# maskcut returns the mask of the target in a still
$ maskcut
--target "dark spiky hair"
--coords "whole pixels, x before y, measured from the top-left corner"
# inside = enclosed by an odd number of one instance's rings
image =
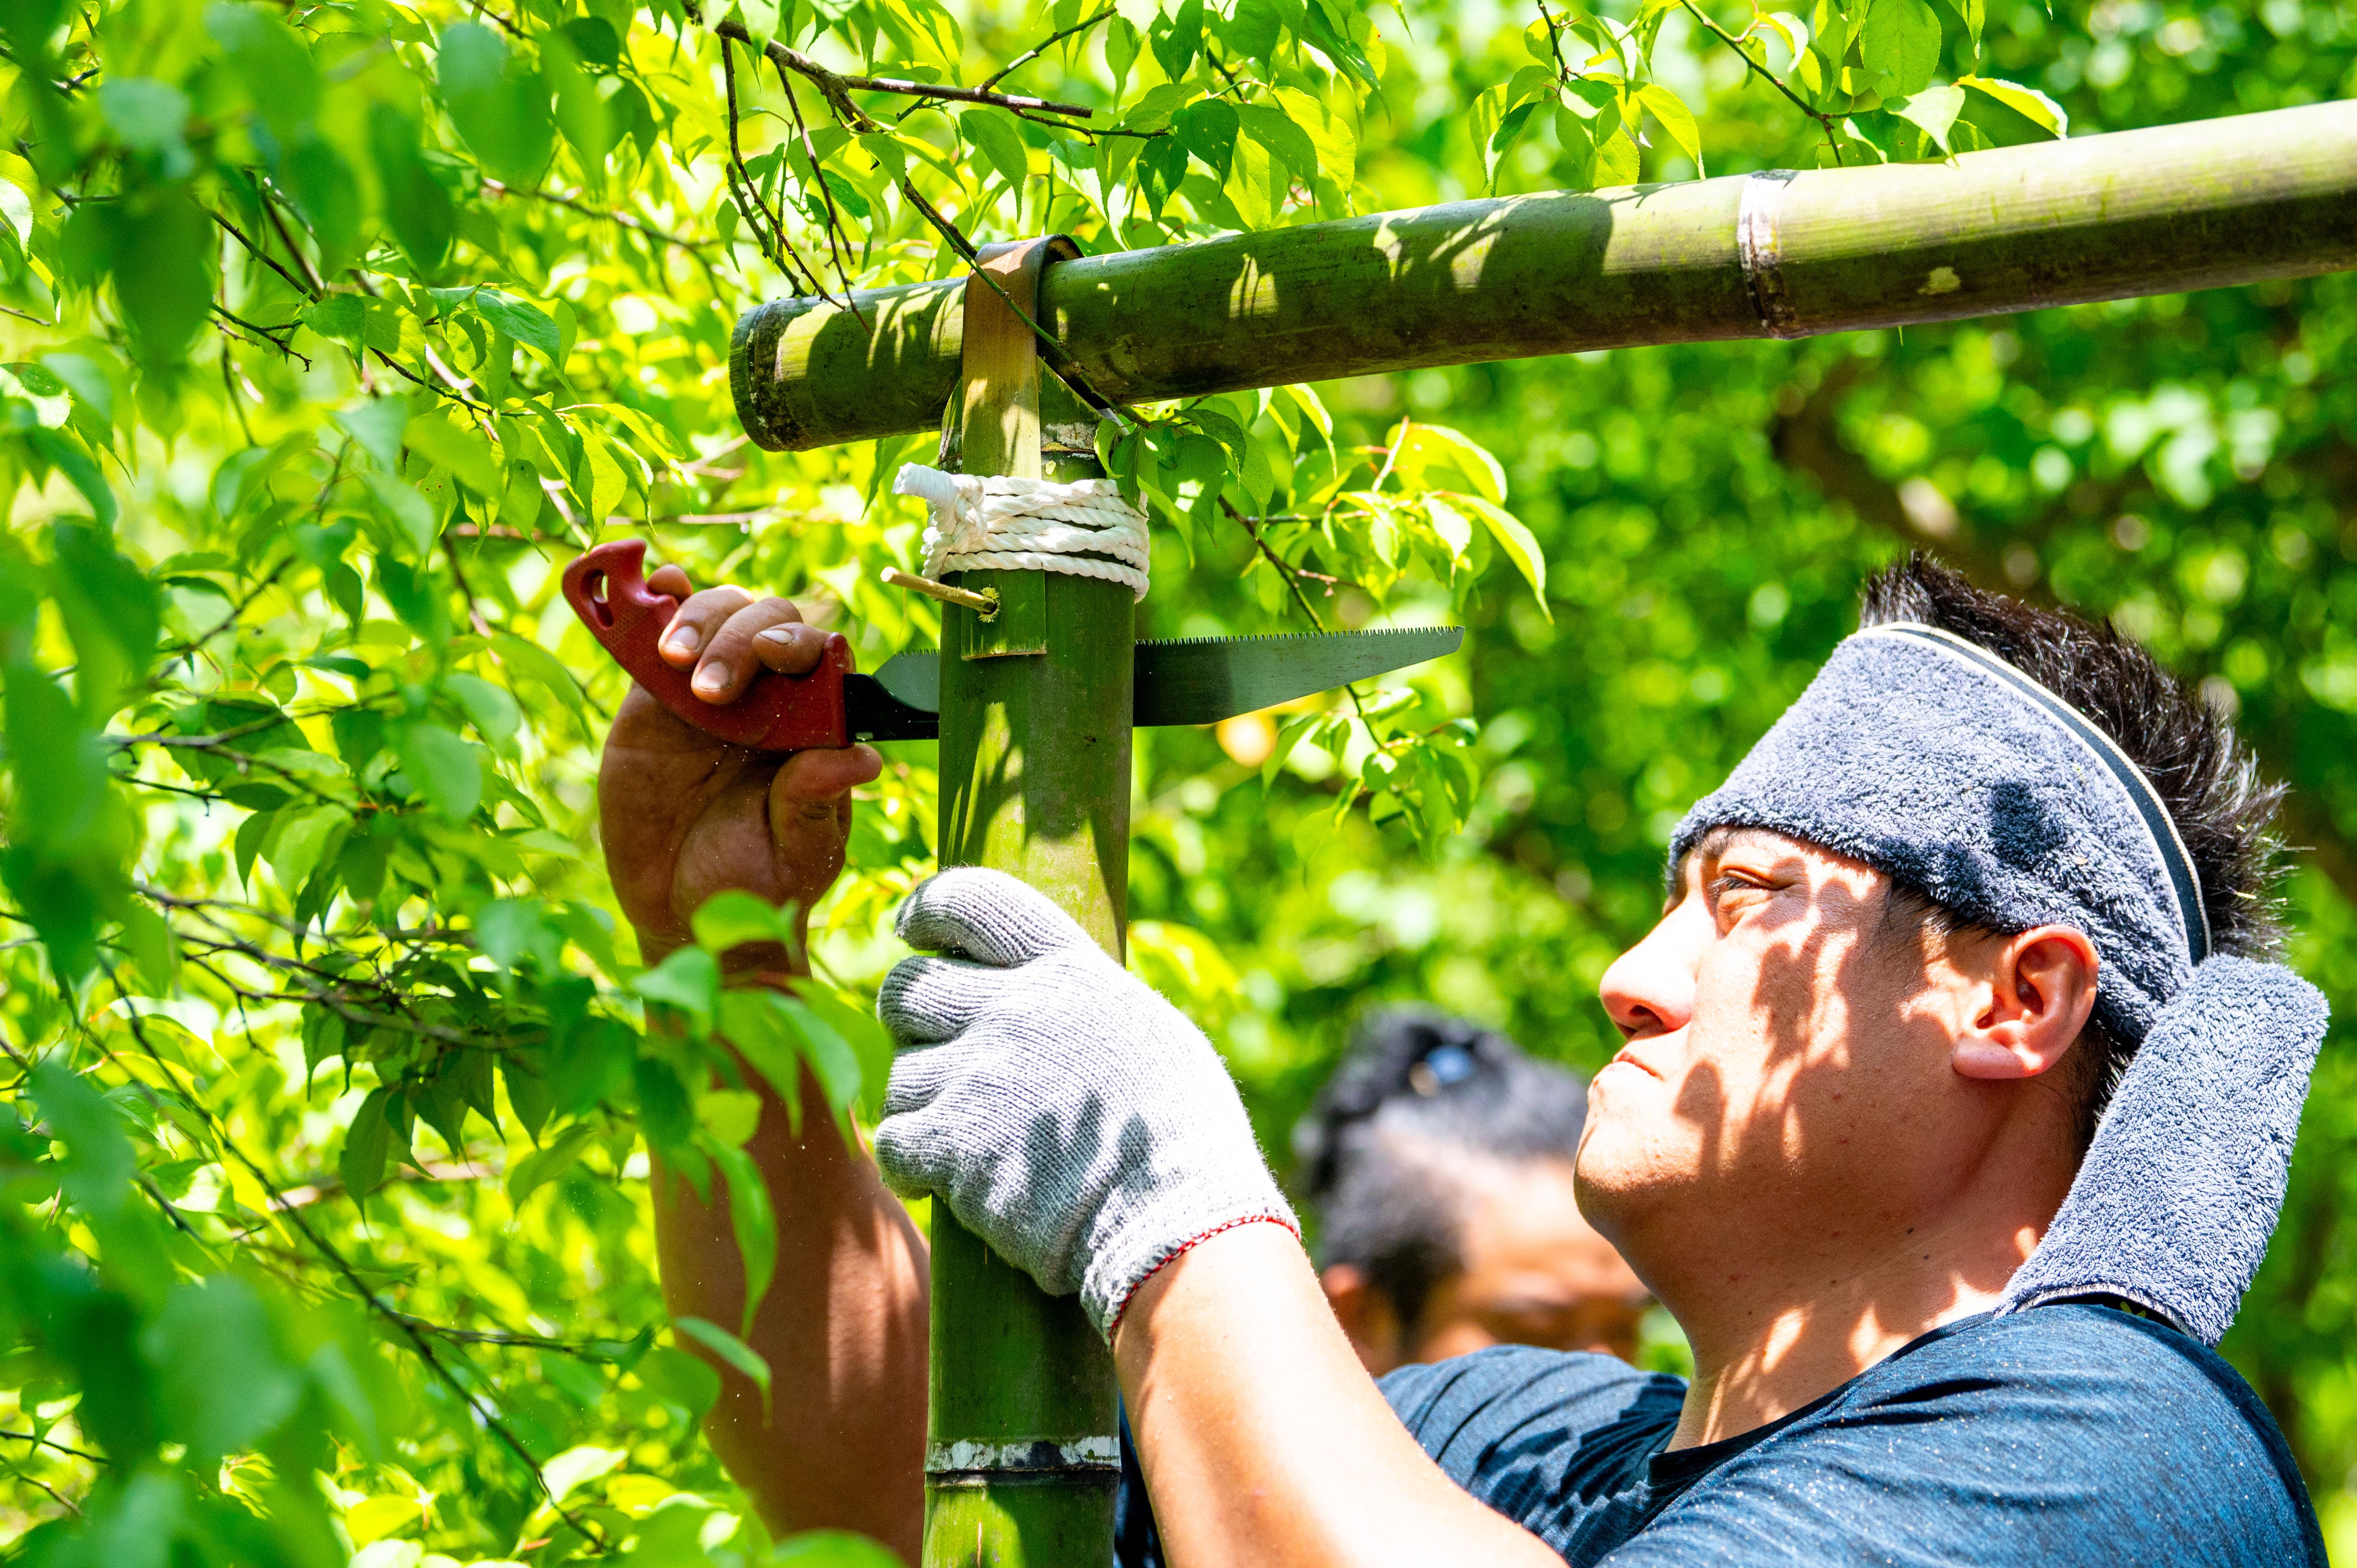
[[[2282,848],[2273,824],[2284,787],[2262,779],[2255,755],[2234,732],[2230,720],[2137,644],[2114,629],[2064,610],[2042,608],[1975,586],[1960,574],[1919,553],[1870,578],[1862,594],[1861,626],[1912,621],[1951,632],[1996,654],[2049,689],[2104,731],[2150,780],[2173,818],[2200,882],[2213,950],[2262,959],[2275,956],[2282,936],[2276,886]],[[2092,1025],[2083,1145],[2136,1048]],[[1900,900],[1942,932],[1970,929],[1972,925],[1912,888]]]

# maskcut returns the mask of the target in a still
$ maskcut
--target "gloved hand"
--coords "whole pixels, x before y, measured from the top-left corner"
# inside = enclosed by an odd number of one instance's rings
[[[1261,1219],[1299,1228],[1263,1159],[1232,1079],[1209,1041],[1177,1008],[1115,962],[1044,895],[997,871],[960,867],[931,877],[901,907],[898,933],[922,952],[898,964],[879,989],[878,1015],[902,1047],[892,1071],[875,1151],[887,1182],[903,1195],[939,1194],[958,1219],[1053,1295],[1079,1292],[1090,1317],[1108,1338],[1136,1286],[1163,1265],[1213,1232]]]

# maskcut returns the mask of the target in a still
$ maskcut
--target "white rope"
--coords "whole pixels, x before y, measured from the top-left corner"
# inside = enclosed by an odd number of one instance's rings
[[[939,578],[950,572],[971,570],[1041,570],[1123,583],[1141,600],[1148,593],[1150,552],[1146,516],[1125,500],[1111,479],[1060,481],[996,476],[954,475],[917,464],[907,464],[895,479],[894,493],[919,497],[929,502],[932,520],[924,534],[925,575]]]

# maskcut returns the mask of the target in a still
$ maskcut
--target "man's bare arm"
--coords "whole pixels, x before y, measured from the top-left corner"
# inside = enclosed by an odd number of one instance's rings
[[[1125,1400],[1168,1558],[1178,1568],[1250,1563],[1258,1568],[1368,1568],[1478,1562],[1501,1568],[1561,1568],[1561,1559],[1539,1540],[1460,1490],[1418,1447],[1368,1377],[1327,1306],[1308,1258],[1291,1233],[1274,1224],[1246,1224],[1200,1242],[1140,1285],[1115,1331],[1114,1348]]]
[[[748,1343],[770,1363],[772,1383],[767,1406],[751,1380],[723,1368],[721,1398],[705,1423],[715,1450],[774,1530],[829,1527],[862,1530],[916,1562],[921,1530],[928,1328],[926,1247],[904,1209],[882,1186],[865,1151],[846,1150],[815,1083],[804,1075],[802,1137],[792,1135],[787,1109],[754,1073],[763,1097],[761,1122],[747,1148],[768,1187],[777,1219],[779,1251],[776,1274],[759,1311]],[[724,1184],[716,1182],[708,1205],[675,1173],[658,1173],[655,1219],[663,1294],[673,1316],[694,1316],[734,1329],[740,1321],[745,1286]]]
[[[914,1559],[920,1530],[927,1317],[925,1247],[861,1150],[847,1149],[806,1079],[802,1138],[760,1074],[743,1074],[762,1096],[762,1117],[748,1149],[770,1191],[779,1238],[778,1269],[749,1337],[772,1372],[770,1399],[713,1358],[724,1391],[706,1424],[716,1449],[775,1530],[841,1527],[869,1533]],[[839,875],[851,819],[850,789],[875,778],[880,759],[866,746],[780,757],[726,745],[680,720],[636,687],[619,708],[600,764],[600,829],[612,886],[649,963],[691,941],[691,917],[713,893],[736,888],[806,915]],[[684,600],[660,646],[667,662],[694,671],[696,694],[717,704],[736,700],[763,668],[794,675],[813,668],[825,639],[786,601],[721,587],[696,593],[677,566],[651,573],[649,586]],[[708,1204],[673,1173],[658,1172],[654,1217],[664,1294],[673,1316],[696,1316],[734,1330],[741,1322],[745,1283],[722,1187]],[[794,954],[775,947],[729,954],[727,968],[740,979],[794,967]]]

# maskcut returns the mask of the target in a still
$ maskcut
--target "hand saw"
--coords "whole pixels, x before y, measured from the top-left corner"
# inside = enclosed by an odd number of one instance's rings
[[[938,738],[940,655],[930,651],[897,654],[871,675],[858,673],[849,642],[838,633],[828,637],[817,668],[797,678],[765,671],[731,703],[708,703],[694,694],[689,671],[670,666],[658,653],[658,641],[679,601],[647,588],[642,574],[645,541],[619,541],[597,546],[570,564],[562,581],[566,600],[600,644],[644,688],[683,721],[718,737],[753,749],[780,751],[844,746],[854,741]],[[1134,657],[1134,725],[1140,726],[1205,725],[1445,656],[1461,643],[1461,628],[1433,628],[1138,643]]]

